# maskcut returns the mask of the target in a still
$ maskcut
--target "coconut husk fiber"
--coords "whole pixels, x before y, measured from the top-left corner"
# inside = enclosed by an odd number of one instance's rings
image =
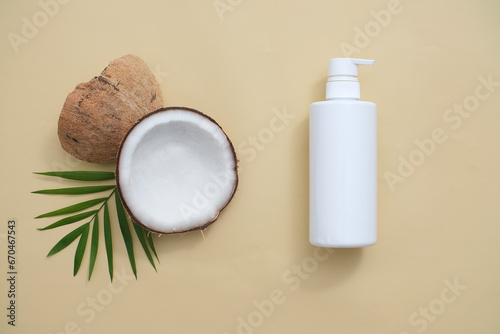
[[[102,72],[99,76],[95,77],[88,82],[78,84],[73,92],[68,95],[61,112],[58,125],[58,135],[63,149],[77,158],[92,163],[106,163],[115,161],[120,144],[126,133],[139,118],[162,107],[163,103],[159,86],[153,74],[144,61],[135,55],[126,55],[111,62]]]

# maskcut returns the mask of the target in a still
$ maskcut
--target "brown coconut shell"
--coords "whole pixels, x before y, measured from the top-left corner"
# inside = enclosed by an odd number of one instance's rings
[[[122,139],[135,122],[145,115],[162,107],[163,103],[159,86],[154,75],[142,59],[134,55],[127,55],[111,62],[102,72],[100,76],[94,78],[88,82],[80,83],[73,92],[68,95],[59,117],[58,134],[63,149],[78,159],[93,163],[105,163],[115,161]]]

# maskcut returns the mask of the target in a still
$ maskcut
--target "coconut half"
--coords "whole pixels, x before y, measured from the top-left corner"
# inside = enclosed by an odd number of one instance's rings
[[[230,140],[220,126],[210,117],[196,110],[183,107],[171,107],[160,109],[143,117],[128,131],[121,144],[118,155],[116,176],[119,194],[126,209],[134,221],[149,230],[159,233],[176,233],[205,228],[217,219],[221,210],[230,202],[236,190],[238,182],[236,153]]]

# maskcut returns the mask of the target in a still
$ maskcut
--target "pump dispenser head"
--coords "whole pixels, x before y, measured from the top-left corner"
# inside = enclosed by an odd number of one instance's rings
[[[360,99],[360,88],[357,76],[358,76],[358,65],[373,65],[376,61],[371,60],[348,58],[334,58],[329,60],[328,77],[326,88],[326,100],[341,98],[344,99]]]

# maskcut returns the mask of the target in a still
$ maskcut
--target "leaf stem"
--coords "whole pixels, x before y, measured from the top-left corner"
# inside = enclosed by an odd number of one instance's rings
[[[99,208],[99,209],[96,210],[96,212],[89,221],[90,224],[93,220],[94,220],[96,216],[104,206],[115,193],[117,188],[115,185],[114,187],[110,194],[109,195],[103,202]]]

